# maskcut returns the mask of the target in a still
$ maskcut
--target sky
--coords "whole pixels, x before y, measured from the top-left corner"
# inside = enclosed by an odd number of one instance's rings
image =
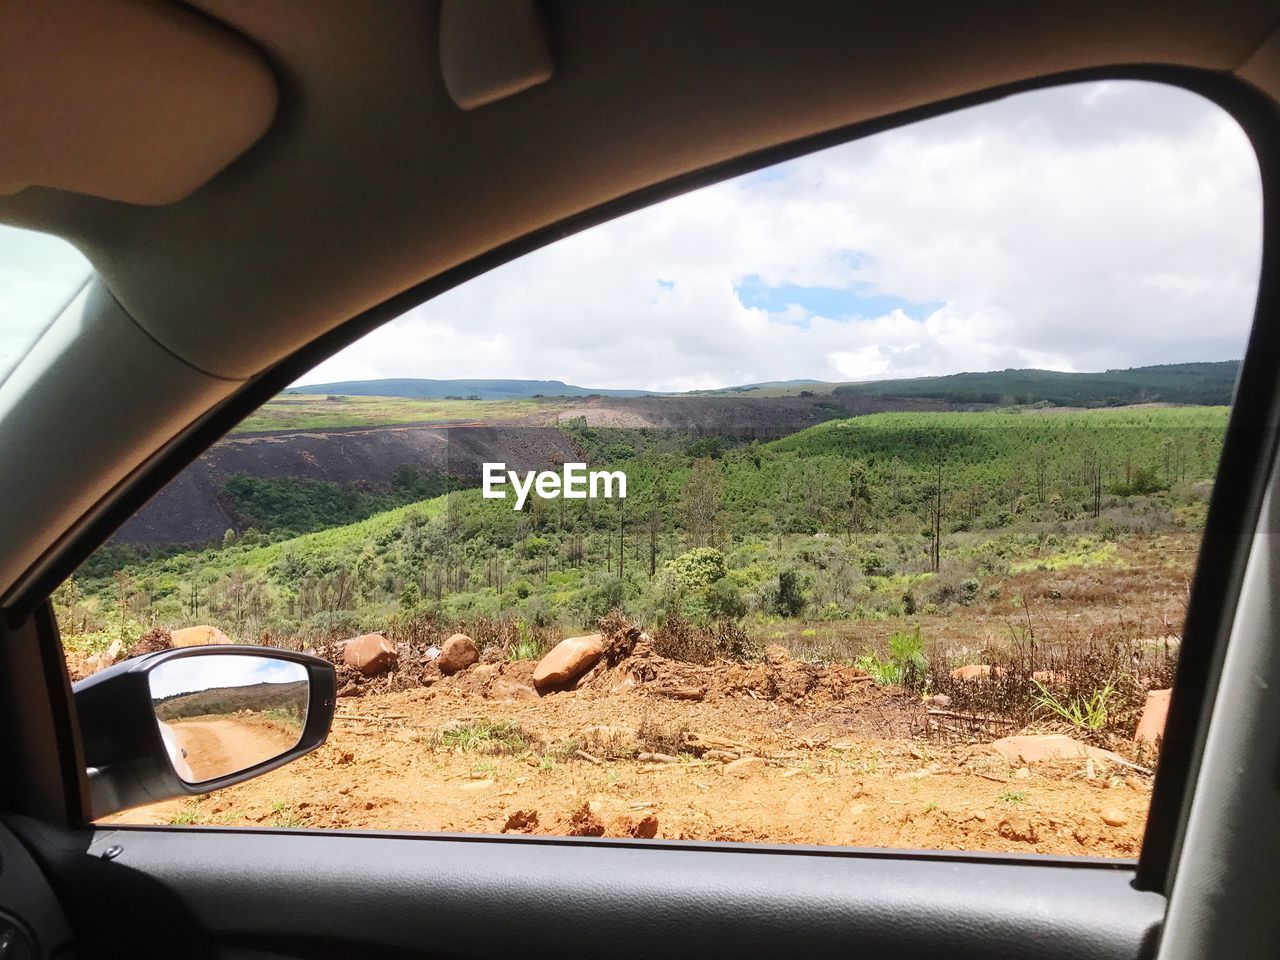
[[[86,258],[68,242],[52,236],[0,225],[0,381],[65,305],[89,274],[91,269]]]
[[[153,669],[148,677],[152,699],[158,699],[175,694],[200,690],[245,686],[263,683],[293,683],[307,680],[306,669],[298,663],[258,656],[220,654],[171,659]]]
[[[1080,84],[1016,96],[857,141],[681,196],[576,235],[483,275],[410,311],[323,363],[298,383],[398,377],[554,379],[588,387],[679,391],[783,379],[866,380],[1021,367],[1086,370],[1241,357],[1256,295],[1261,243],[1261,190],[1256,160],[1244,134],[1221,109],[1189,92],[1146,82]],[[85,260],[64,242],[0,226],[0,377],[88,272]]]
[[[1022,367],[1085,370],[1240,357],[1251,319],[1260,261],[1261,191],[1256,159],[1241,129],[1215,105],[1183,90],[1146,83],[1110,81],[1028,93],[854,142],[685,195],[573,236],[483,275],[405,314],[312,370],[300,383],[391,377],[557,379],[587,387],[686,390],[783,379],[860,380]]]

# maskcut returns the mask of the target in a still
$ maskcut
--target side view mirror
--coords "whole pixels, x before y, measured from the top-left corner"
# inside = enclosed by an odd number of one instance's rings
[[[143,804],[211,792],[268,772],[321,746],[328,736],[336,699],[336,675],[332,663],[314,656],[269,648],[221,645],[161,651],[131,659],[74,684],[73,691],[81,728],[94,818]]]

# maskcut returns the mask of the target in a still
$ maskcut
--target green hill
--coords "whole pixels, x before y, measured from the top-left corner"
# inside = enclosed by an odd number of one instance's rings
[[[1032,369],[1021,369],[852,384],[837,387],[835,393],[907,398],[926,398],[955,403],[1040,404],[1057,406],[1096,407],[1160,402],[1174,404],[1229,405],[1241,362],[1231,361],[1161,365],[1091,373],[1069,373]]]
[[[78,573],[76,623],[122,623],[121,603],[134,621],[170,624],[210,620],[238,637],[266,630],[314,636],[382,628],[390,617],[437,616],[456,621],[514,613],[532,623],[583,624],[619,605],[648,623],[677,609],[690,618],[795,615],[802,609],[826,619],[859,618],[972,599],[982,579],[1056,543],[1071,563],[1109,557],[1106,539],[1198,525],[1204,517],[1204,481],[1214,476],[1227,418],[1226,407],[1185,407],[1102,410],[879,414],[825,423],[775,442],[734,447],[711,459],[641,445],[631,457],[624,443],[608,445],[628,479],[627,500],[532,500],[523,512],[469,489],[377,514],[361,521],[275,542],[255,530],[218,548],[149,558],[103,550]],[[935,520],[942,573],[931,573]],[[711,554],[690,553],[702,544],[715,546]]]

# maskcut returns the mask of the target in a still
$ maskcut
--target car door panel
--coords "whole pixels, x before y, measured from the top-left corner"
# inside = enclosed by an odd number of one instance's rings
[[[38,826],[28,833],[58,881],[82,933],[81,956],[110,956],[121,907],[145,904],[149,922],[136,926],[134,944],[157,954],[183,948],[191,956],[234,957],[249,949],[280,957],[380,956],[473,957],[552,952],[561,957],[841,956],[987,958],[1132,958],[1151,955],[1163,911],[1164,897],[1132,888],[1133,865],[1089,861],[869,854],[854,851],[646,842],[340,834],[299,831],[137,828],[83,832],[74,844],[57,844]]]

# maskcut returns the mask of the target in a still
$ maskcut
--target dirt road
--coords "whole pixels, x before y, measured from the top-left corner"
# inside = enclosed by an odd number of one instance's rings
[[[250,767],[279,755],[297,743],[299,733],[250,716],[225,716],[172,721],[169,725],[176,737],[196,782],[217,778]]]

